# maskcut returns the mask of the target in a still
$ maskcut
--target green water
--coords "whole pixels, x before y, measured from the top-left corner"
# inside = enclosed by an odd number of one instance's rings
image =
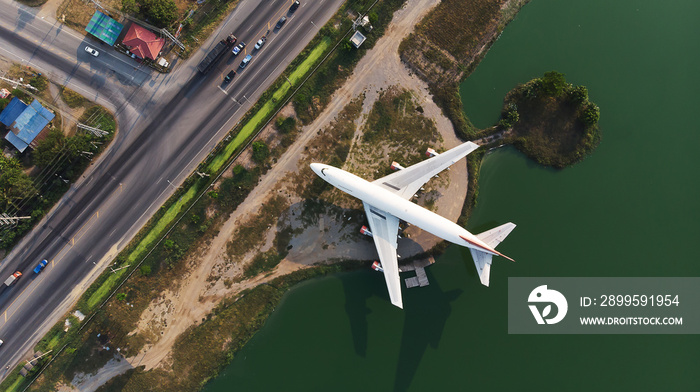
[[[469,254],[454,246],[428,272],[430,287],[404,291],[404,312],[390,305],[381,275],[367,270],[309,281],[290,291],[268,322],[217,379],[208,384],[206,391],[331,390],[335,391],[518,390],[584,391],[599,390],[650,391],[696,391],[700,389],[700,336],[644,335],[507,335],[507,276],[699,276],[698,248],[700,184],[698,180],[700,131],[696,121],[699,110],[700,65],[700,2],[694,1],[573,1],[532,0],[511,23],[471,77],[461,86],[466,113],[478,127],[496,122],[504,94],[515,85],[552,69],[565,73],[570,82],[587,85],[591,99],[601,107],[602,143],[592,157],[564,171],[544,170],[512,149],[500,149],[486,158],[482,167],[479,200],[468,229],[477,232],[511,220],[519,226],[498,249],[518,260],[515,264],[496,258],[492,272],[490,289],[480,286]]]

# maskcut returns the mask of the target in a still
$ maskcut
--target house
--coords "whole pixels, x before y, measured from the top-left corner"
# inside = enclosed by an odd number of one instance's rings
[[[16,97],[14,97],[0,115],[0,122],[11,129],[4,138],[22,153],[29,147],[33,148],[36,147],[37,139],[41,139],[40,134],[46,129],[48,124],[56,115],[42,106],[36,99],[28,106]]]
[[[128,48],[131,53],[140,58],[143,59],[147,58],[155,61],[158,57],[165,43],[164,38],[158,38],[155,33],[136,24],[137,23],[132,23],[122,41],[122,44]]]

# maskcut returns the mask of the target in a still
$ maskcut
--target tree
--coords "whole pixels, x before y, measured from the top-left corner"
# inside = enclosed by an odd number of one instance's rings
[[[253,160],[259,163],[262,163],[266,161],[269,155],[269,151],[268,147],[265,142],[261,141],[256,141],[252,143],[253,153]]]
[[[553,97],[558,96],[563,92],[567,84],[564,74],[554,71],[549,71],[544,74],[543,78],[541,78],[542,84],[542,89],[545,95]]]
[[[583,123],[589,126],[597,124],[599,120],[600,114],[599,107],[593,103],[589,103],[583,111],[581,117]]]
[[[28,175],[23,172],[20,162],[14,158],[10,158],[0,155],[0,209],[4,210],[11,206],[18,208],[16,203],[24,198],[36,195],[38,192],[33,182]]]
[[[178,18],[177,7],[173,0],[142,0],[141,5],[142,10],[154,25],[158,27],[165,27],[173,23]]]
[[[569,98],[571,102],[577,105],[580,105],[588,101],[588,92],[586,86],[577,86],[571,90],[569,94]]]
[[[282,133],[286,134],[290,132],[295,128],[296,124],[296,120],[295,118],[290,116],[291,117],[282,118],[284,117],[278,117],[275,123],[275,127]]]
[[[122,0],[122,4],[121,8],[122,12],[129,14],[138,14],[140,7],[139,3],[136,2],[136,0]]]
[[[63,153],[67,143],[65,135],[58,129],[54,129],[49,131],[46,137],[39,142],[37,147],[32,154],[33,163],[40,168],[44,168],[56,162],[55,158]]]

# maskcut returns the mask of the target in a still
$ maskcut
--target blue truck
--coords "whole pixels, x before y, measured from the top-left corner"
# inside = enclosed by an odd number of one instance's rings
[[[33,270],[33,271],[35,274],[39,274],[44,268],[48,263],[46,259],[43,259]]]

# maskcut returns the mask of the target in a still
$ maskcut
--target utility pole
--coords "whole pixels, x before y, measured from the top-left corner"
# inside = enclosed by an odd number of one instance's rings
[[[98,128],[92,127],[91,127],[81,123],[78,123],[77,126],[78,128],[86,130],[96,136],[101,137],[102,137],[108,134],[109,133]]]
[[[22,81],[21,80],[17,81],[18,80],[9,79],[4,77],[0,77],[0,79],[8,82],[14,85],[13,88],[15,89],[19,87],[20,85],[25,88],[30,89],[34,91],[37,91],[37,89],[29,84],[22,83]]]
[[[24,216],[20,217],[10,216],[6,213],[2,213],[1,215],[0,213],[0,226],[9,225],[15,225],[22,219],[29,219],[32,217],[28,216]]]
[[[113,269],[110,265],[110,271],[111,269],[112,273],[116,273],[118,271],[122,269],[128,268],[131,265],[127,265],[116,269]]]

